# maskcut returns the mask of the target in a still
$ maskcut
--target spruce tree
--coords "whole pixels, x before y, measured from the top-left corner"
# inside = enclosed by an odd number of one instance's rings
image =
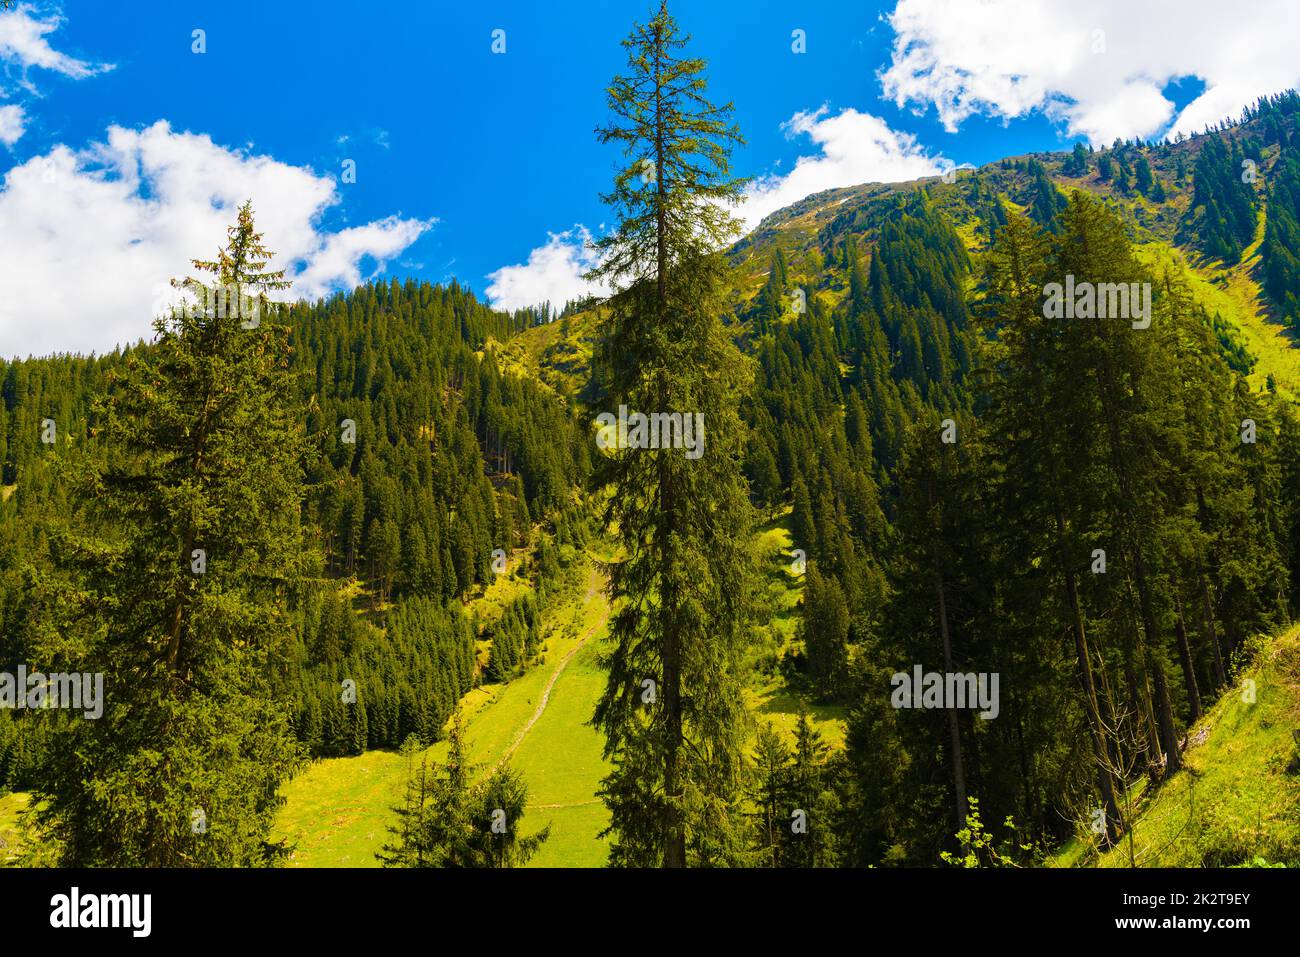
[[[791,801],[789,793],[790,753],[780,736],[768,722],[758,729],[753,758],[749,799],[754,808],[753,838],[758,864],[765,867],[780,867],[783,862]]]
[[[825,698],[836,698],[844,689],[848,675],[848,657],[849,613],[843,590],[834,575],[823,576],[815,563],[807,569],[803,600],[803,616],[798,629],[804,643],[810,675],[816,693]]]
[[[38,644],[67,670],[105,673],[106,708],[101,719],[74,722],[51,753],[48,774],[38,786],[38,819],[60,843],[63,863],[78,866],[245,866],[264,862],[279,786],[298,760],[285,705],[271,694],[270,669],[292,637],[288,610],[308,563],[301,527],[303,430],[293,410],[287,327],[277,322],[265,292],[286,286],[282,273],[265,271],[270,257],[245,203],[217,260],[193,264],[215,278],[215,290],[203,286],[202,308],[181,308],[155,321],[156,342],[133,355],[103,401],[101,440],[110,451],[105,460],[85,461],[74,520],[54,530],[61,573],[43,591],[51,605]],[[259,304],[257,317],[229,305],[246,297]]]
[[[550,824],[540,831],[526,836],[521,833],[520,827],[527,803],[528,789],[519,773],[506,764],[494,771],[477,789],[473,816],[476,862],[478,866],[505,868],[521,866],[533,857],[550,835]]]
[[[994,508],[1007,519],[1013,593],[1026,596],[1024,616],[1036,625],[1045,605],[1055,598],[1052,614],[1067,620],[1109,838],[1117,836],[1122,824],[1111,767],[1109,729],[1103,712],[1080,579],[1088,567],[1087,516],[1097,510],[1096,471],[1088,465],[1097,455],[1097,430],[1090,394],[1078,387],[1078,367],[1064,347],[1058,323],[1043,316],[1043,287],[1048,278],[1048,240],[1028,218],[1017,214],[1001,229],[986,266],[986,296],[977,316],[988,333],[982,359],[992,374],[987,379],[988,410],[986,414],[1003,480],[998,483]],[[1043,568],[1051,569],[1054,578],[1040,584],[1037,580]]]
[[[795,732],[795,745],[789,775],[790,798],[796,811],[803,811],[803,832],[795,832],[787,822],[791,838],[787,866],[808,867],[826,866],[833,830],[828,824],[833,811],[833,799],[826,789],[826,761],[829,750],[820,733],[813,725],[806,709],[801,705]]]
[[[391,839],[376,856],[384,867],[477,868],[508,868],[522,865],[532,858],[549,837],[550,825],[526,837],[521,830],[529,792],[520,774],[502,763],[476,784],[472,782],[476,770],[465,755],[463,722],[458,709],[450,724],[446,759],[439,767],[422,754],[417,764],[418,743],[408,739],[402,750],[407,762],[407,780],[402,802],[392,809],[399,820],[389,828]]]
[[[740,469],[745,443],[736,405],[748,370],[722,323],[726,267],[720,252],[739,229],[727,205],[737,202],[741,184],[729,174],[729,148],[741,138],[730,120],[731,108],[707,100],[703,61],[681,53],[687,41],[663,5],[651,21],[635,27],[627,41],[628,73],[613,80],[607,95],[614,121],[597,131],[601,142],[619,144],[628,163],[604,198],[618,216],[618,229],[597,243],[602,263],[592,274],[615,288],[601,327],[600,357],[612,409],[703,416],[706,441],[700,458],[687,458],[681,448],[607,450],[599,466],[608,493],[606,519],[621,541],[623,555],[611,566],[611,591],[617,609],[611,623],[611,648],[604,658],[609,680],[593,716],[614,766],[600,790],[611,811],[611,862],[624,865],[681,867],[689,863],[725,863],[736,859],[743,841],[738,816],[745,720],[742,665],[753,593],[749,500]],[[650,678],[659,688],[654,703],[643,703],[643,682]]]

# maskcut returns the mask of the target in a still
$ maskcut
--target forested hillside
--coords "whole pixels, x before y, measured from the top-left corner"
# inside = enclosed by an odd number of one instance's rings
[[[1261,102],[1238,121],[1172,144],[1117,143],[1108,149],[1016,158],[918,185],[857,187],[816,196],[770,217],[732,250],[732,334],[755,360],[754,385],[740,406],[752,432],[743,467],[755,506],[784,520],[792,547],[807,555],[798,635],[780,657],[784,680],[816,702],[841,702],[849,711],[847,745],[825,767],[825,859],[847,864],[934,863],[953,842],[975,798],[996,841],[975,858],[1025,862],[1078,832],[1100,846],[1123,835],[1143,806],[1144,784],[1177,772],[1189,730],[1233,685],[1252,637],[1289,624],[1297,595],[1297,439],[1291,266],[1298,98],[1290,93]],[[559,390],[599,400],[599,310],[517,337],[502,349],[508,363],[530,370]],[[915,713],[891,708],[889,676],[919,661],[939,670],[999,673],[1007,702],[994,722],[952,710]],[[1044,287],[1069,275],[1095,283],[1151,283],[1153,302],[1150,326],[1044,320]],[[1249,856],[1236,846],[1208,853],[1218,863]],[[766,794],[781,794],[777,769]],[[1011,818],[1014,834],[992,826]]]
[[[495,314],[462,288],[395,282],[372,285],[318,304],[293,306],[282,317],[292,333],[289,355],[295,417],[305,427],[301,459],[308,570],[291,597],[294,640],[281,650],[275,672],[276,694],[291,702],[295,733],[310,754],[345,754],[399,745],[409,736],[436,741],[459,698],[479,680],[476,647],[480,626],[458,610],[462,600],[495,578],[494,551],[502,565],[525,562],[543,581],[556,578],[561,549],[583,535],[575,510],[589,455],[572,410],[525,380],[503,376],[479,351],[488,338],[507,339],[534,317]],[[103,520],[95,497],[74,505],[66,479],[69,472],[107,462],[113,451],[102,439],[106,415],[102,398],[133,373],[149,345],[97,358],[66,357],[2,362],[4,403],[0,410],[6,492],[0,525],[3,584],[0,589],[0,642],[6,661],[31,661],[41,567],[52,560],[51,545],[68,519]],[[8,787],[28,786],[46,746],[41,722],[7,714],[0,724],[0,775]],[[484,635],[495,644],[490,668],[496,676],[515,672],[534,654],[535,599],[525,597]],[[345,704],[338,689],[345,678],[355,683],[356,705]],[[43,444],[41,422],[56,422],[56,442]]]
[[[364,752],[402,749],[406,782],[369,810],[391,830],[380,858],[392,866],[511,866],[532,859],[551,832],[484,840],[484,821],[497,809],[547,822],[510,760],[559,693],[565,728],[604,735],[604,756],[567,768],[563,729],[541,724],[553,746],[527,766],[586,829],[559,833],[569,856],[584,840],[615,864],[772,866],[1005,865],[1116,862],[1167,785],[1205,771],[1195,747],[1230,713],[1251,727],[1245,679],[1277,722],[1294,722],[1293,643],[1273,646],[1300,606],[1300,368],[1290,343],[1300,319],[1300,96],[1263,99],[1240,120],[1183,140],[1019,157],[922,183],[859,186],[806,198],[736,241],[709,209],[736,191],[721,146],[703,180],[684,157],[660,155],[660,176],[690,167],[693,193],[671,194],[628,175],[615,182],[621,225],[602,246],[607,279],[653,243],[656,204],[670,203],[684,225],[661,239],[673,282],[631,282],[608,300],[508,314],[489,309],[464,287],[382,280],[323,301],[271,309],[261,328],[215,313],[160,320],[155,341],[107,354],[0,361],[0,669],[102,670],[125,703],[100,725],[42,709],[0,713],[0,792],[32,792],[26,864],[277,864],[295,849],[269,837],[287,780],[292,801]],[[595,415],[620,406],[671,410],[685,401],[708,417],[706,457],[611,455],[596,443]],[[1276,775],[1250,841],[1216,821],[1186,864],[1299,863],[1292,770]],[[943,707],[896,693],[912,670],[997,677],[989,708]],[[277,289],[246,206],[213,279]],[[1049,288],[1146,288],[1122,318],[1054,316]],[[508,734],[468,696],[531,677]],[[657,107],[617,83],[609,138],[636,139],[634,118]],[[1298,765],[1286,735],[1257,733],[1260,765]],[[697,102],[694,134],[726,142],[730,129]],[[675,28],[665,12],[635,42],[671,48]],[[190,828],[195,809],[224,837],[204,844]],[[572,812],[602,802],[608,817]],[[153,792],[138,780],[178,782]]]

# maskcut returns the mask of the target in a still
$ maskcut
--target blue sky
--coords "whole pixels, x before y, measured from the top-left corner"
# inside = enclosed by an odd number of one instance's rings
[[[271,247],[282,251],[303,295],[322,295],[378,274],[460,280],[504,307],[579,294],[588,257],[581,240],[609,226],[599,201],[619,158],[591,132],[606,116],[603,89],[625,62],[619,40],[651,11],[649,2],[347,3],[337,0],[204,3],[154,0],[23,0],[0,17],[0,266],[10,297],[0,304],[0,355],[95,349],[148,334],[148,316],[187,257],[211,254],[237,200],[251,194]],[[707,61],[713,97],[734,102],[747,145],[734,156],[737,173],[758,178],[747,219],[829,186],[930,175],[944,167],[1092,140],[1197,129],[1264,93],[1296,84],[1300,66],[1280,36],[1296,37],[1296,14],[1283,2],[1263,1],[1245,26],[1226,4],[1195,0],[1152,12],[1108,0],[893,0],[887,3],[677,2],[671,9]],[[1169,10],[1196,21],[1192,6],[1204,7],[1199,26],[1182,37],[1171,33]],[[1224,30],[1213,45],[1202,39],[1205,17],[1225,19]],[[493,30],[505,30],[505,54],[492,53]],[[807,52],[794,52],[795,30],[803,31]],[[199,29],[206,52],[193,52]]]

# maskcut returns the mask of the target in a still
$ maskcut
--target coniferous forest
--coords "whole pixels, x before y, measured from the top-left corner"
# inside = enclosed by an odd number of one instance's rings
[[[113,349],[0,359],[0,861],[16,868],[364,867],[405,868],[1292,868],[1300,865],[1300,281],[1300,94],[1277,92],[1196,133],[1017,155],[924,178],[830,188],[747,224],[740,213],[751,182],[736,171],[747,133],[682,16],[663,3],[633,16],[592,137],[614,166],[598,190],[608,219],[582,277],[602,293],[505,311],[461,283],[385,274],[321,298],[297,297],[256,194],[232,208],[214,260],[201,247],[145,340]]]

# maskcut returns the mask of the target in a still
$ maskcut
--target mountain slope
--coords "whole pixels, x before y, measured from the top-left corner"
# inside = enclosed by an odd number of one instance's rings
[[[1134,828],[1118,845],[1099,854],[1093,839],[1075,838],[1050,862],[1055,866],[1096,865],[1106,867],[1211,867],[1300,862],[1300,820],[1294,811],[1300,803],[1300,627],[1276,636],[1257,638],[1253,663],[1238,676],[1236,693],[1225,694],[1199,722],[1189,729],[1184,768],[1154,791],[1135,797],[1138,814]]]
[[[1198,300],[1224,323],[1223,338],[1236,347],[1244,346],[1256,360],[1250,381],[1257,389],[1272,381],[1290,396],[1300,395],[1300,355],[1292,350],[1297,334],[1262,289],[1261,247],[1267,219],[1267,185],[1281,158],[1284,146],[1267,140],[1275,134],[1276,116],[1268,112],[1224,128],[1167,144],[1129,145],[1086,154],[1084,170],[1072,167],[1072,153],[1037,153],[1011,157],[981,167],[904,183],[866,184],[821,192],[770,215],[728,252],[734,269],[732,299],[742,335],[752,334],[752,312],[779,249],[788,265],[791,281],[833,308],[849,294],[850,277],[835,259],[835,248],[852,236],[870,253],[893,209],[922,190],[975,256],[985,251],[1000,215],[995,207],[1034,213],[1042,203],[1041,183],[1047,181],[1061,198],[1076,189],[1102,198],[1128,222],[1134,242],[1149,250],[1149,262],[1183,270],[1197,291]],[[1260,206],[1254,233],[1239,262],[1226,262],[1206,252],[1198,231],[1206,210],[1197,204],[1196,169],[1198,160],[1211,141],[1260,155],[1250,174]],[[500,345],[503,365],[519,369],[570,394],[579,394],[587,383],[597,315],[589,310],[569,315],[564,322],[534,327]],[[1103,176],[1102,163],[1131,166],[1145,162],[1157,186],[1143,192],[1116,172]],[[1283,110],[1295,110],[1295,104],[1284,98]]]

